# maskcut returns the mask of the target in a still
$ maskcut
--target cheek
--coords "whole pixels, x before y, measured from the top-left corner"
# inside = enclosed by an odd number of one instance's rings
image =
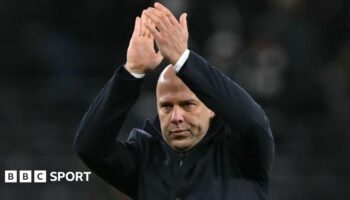
[[[170,121],[166,115],[163,115],[159,114],[159,117],[161,129],[162,134],[166,133],[170,123]]]
[[[195,127],[197,131],[201,134],[207,131],[208,128],[210,123],[211,115],[207,112],[200,112],[200,113],[192,117],[196,117],[191,119],[191,126]]]
[[[185,119],[185,123],[187,123],[190,128],[191,128],[193,132],[194,131],[196,135],[200,133],[202,131],[203,127],[202,119],[201,118],[202,116],[193,115],[191,116],[190,116]]]

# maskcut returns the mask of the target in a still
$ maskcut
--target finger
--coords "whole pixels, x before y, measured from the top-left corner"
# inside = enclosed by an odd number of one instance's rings
[[[147,30],[146,29],[146,34],[147,38],[148,38],[152,39],[153,37],[152,33],[150,31],[146,26],[146,24],[147,23],[151,24],[153,26],[150,20],[147,16],[146,18],[146,22],[145,24],[144,25]]]
[[[172,16],[171,12],[169,10],[168,12],[166,11],[161,10],[153,8],[148,8],[151,10],[149,11],[155,12],[153,13],[157,15],[157,16],[162,22],[167,29],[169,29],[174,28],[174,24],[170,21],[170,16]],[[175,20],[177,19],[175,18],[174,18]],[[177,21],[176,23],[178,24]]]
[[[145,25],[144,23],[145,31],[145,37],[150,38],[151,33],[150,32],[149,30]]]
[[[145,28],[144,23],[145,25],[145,17],[144,12],[141,16],[140,27],[140,35],[138,36],[144,36],[145,34],[146,29]]]
[[[145,21],[144,26],[146,29],[146,35],[147,37],[152,39],[153,37],[154,39],[153,35],[150,30],[147,26],[147,23],[149,27],[150,26],[155,27],[155,26],[152,22],[150,18],[145,15]]]
[[[160,39],[161,38],[161,34],[159,32],[156,28],[152,21],[151,22],[151,18],[149,22],[146,21],[146,25],[145,23],[147,30],[148,28],[154,38],[156,39]]]
[[[147,28],[145,24],[146,24],[149,19],[148,18],[143,12],[141,18],[142,20],[141,25],[143,32],[144,33],[140,36],[147,37],[149,37],[150,33],[148,28]]]
[[[153,8],[149,8],[146,12],[145,10],[145,15],[151,20],[160,31],[165,31],[167,29],[163,21],[160,17],[158,11],[154,11],[156,10]]]
[[[170,10],[161,4],[157,2],[154,5],[155,8],[165,14],[165,15],[173,25],[175,25],[179,24],[176,18]]]
[[[135,22],[133,34],[134,37],[134,35],[137,36],[140,34],[140,17],[136,17]]]
[[[187,13],[182,13],[180,17],[180,24],[183,30],[187,33],[188,33],[187,18]]]

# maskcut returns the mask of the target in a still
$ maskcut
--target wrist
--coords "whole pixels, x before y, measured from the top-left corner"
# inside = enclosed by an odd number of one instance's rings
[[[181,56],[181,54],[175,54],[177,55],[173,55],[170,59],[169,57],[169,61],[168,59],[169,63],[172,63],[170,64],[175,65],[180,58]]]
[[[145,75],[145,73],[140,72],[136,70],[137,71],[133,70],[129,70],[131,69],[127,67],[127,64],[125,64],[124,67],[126,71],[134,77],[140,79],[138,78],[143,78]]]
[[[176,66],[175,65],[179,60],[184,53],[187,49],[187,48],[184,49],[179,51],[175,53],[170,57],[169,56],[169,61],[172,65]]]
[[[190,52],[187,48],[181,55],[180,58],[179,58],[174,66],[175,71],[178,72],[179,72],[182,67],[188,59],[189,57]]]
[[[126,70],[130,73],[142,74],[146,74],[145,73],[142,69],[144,68],[141,66],[139,66],[135,64],[127,62],[124,66]]]

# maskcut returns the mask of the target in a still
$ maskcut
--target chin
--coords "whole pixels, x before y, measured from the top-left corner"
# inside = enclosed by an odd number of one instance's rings
[[[174,142],[171,146],[174,150],[178,151],[182,151],[180,152],[188,150],[193,146],[189,144],[184,142]]]

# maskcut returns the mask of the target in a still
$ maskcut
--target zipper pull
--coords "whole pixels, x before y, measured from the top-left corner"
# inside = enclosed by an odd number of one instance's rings
[[[183,164],[185,158],[185,154],[183,153],[181,153],[180,156],[179,168],[181,168]]]

